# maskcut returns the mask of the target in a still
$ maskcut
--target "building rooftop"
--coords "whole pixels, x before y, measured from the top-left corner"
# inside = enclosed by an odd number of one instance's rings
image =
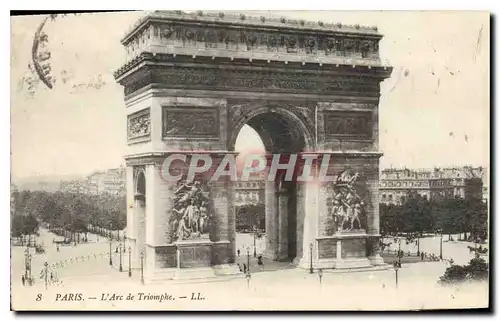
[[[401,179],[418,178],[422,179],[451,178],[481,178],[484,176],[485,168],[481,167],[465,166],[457,167],[447,167],[441,168],[437,167],[430,169],[429,168],[425,169],[394,168],[384,169],[381,172],[381,179]]]

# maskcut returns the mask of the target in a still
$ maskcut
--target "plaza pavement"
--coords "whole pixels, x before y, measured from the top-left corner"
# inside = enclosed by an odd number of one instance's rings
[[[396,289],[394,270],[351,273],[324,273],[321,285],[317,273],[311,274],[303,270],[291,269],[251,274],[251,279],[241,278],[221,281],[194,283],[180,283],[173,281],[142,285],[138,279],[100,277],[86,280],[79,279],[69,282],[62,287],[53,286],[45,290],[43,283],[39,283],[32,287],[25,288],[18,286],[13,288],[13,309],[29,308],[34,309],[51,309],[142,310],[146,309],[157,310],[198,310],[202,309],[227,310],[249,309],[254,310],[274,310],[279,309],[300,310],[304,309],[343,310],[385,310],[459,308],[487,307],[488,299],[488,283],[473,284],[457,287],[441,287],[435,282],[444,269],[443,262],[430,263],[415,264],[408,264],[399,271],[399,281]],[[148,301],[101,301],[102,294],[113,294],[126,295],[130,293],[136,296],[140,292],[158,295],[165,293],[171,294],[176,300],[160,302],[158,300]],[[84,301],[76,302],[58,302],[54,300],[58,294],[81,293]],[[194,292],[194,298],[199,294],[205,300],[190,300]],[[39,292],[44,297],[37,303],[36,296]]]
[[[12,303],[14,309],[30,308],[35,309],[150,309],[212,309],[219,310],[244,309],[271,310],[275,309],[380,310],[468,307],[486,307],[488,297],[488,284],[484,283],[455,287],[442,287],[436,282],[449,264],[445,262],[424,262],[404,265],[398,272],[398,288],[395,283],[395,271],[391,268],[384,271],[341,273],[324,270],[321,284],[318,274],[294,268],[287,262],[274,262],[264,261],[264,267],[257,265],[257,261],[253,256],[253,236],[249,234],[237,236],[238,241],[237,248],[245,249],[250,245],[251,279],[243,277],[229,279],[225,278],[194,282],[165,281],[153,284],[141,285],[140,273],[134,268],[132,278],[128,278],[128,260],[123,256],[123,273],[118,272],[118,256],[115,252],[115,241],[112,250],[114,266],[109,267],[109,241],[101,237],[99,242],[89,235],[89,243],[62,247],[57,253],[55,245],[51,244],[53,235],[42,229],[41,234],[47,249],[45,254],[33,256],[33,273],[37,278],[34,287],[23,287],[19,279],[24,271],[24,249],[12,247]],[[161,302],[151,301],[101,301],[89,297],[99,297],[104,293],[133,293],[142,291],[146,293],[159,294],[167,292],[178,298],[174,301]],[[61,283],[51,284],[45,289],[44,279],[38,277],[44,262],[63,262],[70,257],[85,257],[81,261],[68,263],[56,269]],[[444,242],[442,253],[452,255],[457,264],[465,264],[472,256],[464,243]],[[56,293],[82,293],[86,300],[79,302],[54,302]],[[430,253],[436,245],[436,238],[422,239],[421,250]],[[261,252],[265,243],[264,238],[257,241],[257,253]],[[206,300],[190,300],[192,293],[197,296],[198,291]],[[239,263],[246,262],[249,257],[240,251]],[[45,298],[36,302],[36,294],[41,294]],[[406,251],[406,244],[402,244],[402,250]]]

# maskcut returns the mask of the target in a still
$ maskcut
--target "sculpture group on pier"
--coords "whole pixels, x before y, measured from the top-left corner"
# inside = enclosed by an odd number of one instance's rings
[[[172,228],[173,240],[176,241],[197,238],[207,234],[209,221],[211,216],[208,209],[209,199],[209,192],[203,191],[200,181],[194,181],[192,182],[188,182],[180,183],[180,187],[174,192],[174,206],[172,210]]]
[[[332,215],[336,226],[337,232],[347,232],[362,229],[361,218],[365,210],[365,203],[356,190],[355,185],[356,181],[359,177],[359,173],[354,173],[350,171],[343,171],[333,183],[333,190],[332,205],[330,214]]]

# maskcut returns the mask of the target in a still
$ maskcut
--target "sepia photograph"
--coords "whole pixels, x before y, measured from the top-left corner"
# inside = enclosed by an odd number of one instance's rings
[[[491,13],[484,11],[234,11],[220,10],[151,10],[147,11],[10,13],[10,298],[12,311],[418,311],[491,309],[490,227],[490,61]]]

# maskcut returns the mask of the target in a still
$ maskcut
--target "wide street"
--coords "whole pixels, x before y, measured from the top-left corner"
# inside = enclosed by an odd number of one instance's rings
[[[470,242],[454,241],[448,241],[448,235],[444,235],[443,238],[442,253],[444,259],[453,259],[454,263],[462,265],[466,264],[474,257],[474,253],[469,250],[468,246],[474,247],[474,243]],[[439,257],[441,237],[439,236],[432,236],[430,237],[420,238],[420,252],[432,253]],[[403,238],[401,241],[401,250],[406,254],[409,250],[414,256],[417,252],[418,247],[414,242],[407,244]],[[394,251],[398,249],[398,243],[394,241],[394,238],[386,238],[383,242],[392,242],[388,250]],[[453,239],[457,240],[459,235],[453,235]],[[487,261],[488,263],[488,256],[482,256]],[[484,247],[488,247],[488,245],[481,245]]]
[[[237,262],[241,263],[249,260],[245,249],[249,248],[252,274],[250,280],[244,277],[211,279],[201,281],[164,281],[154,284],[141,285],[138,271],[134,269],[132,279],[128,278],[128,264],[127,253],[123,257],[123,273],[118,272],[119,255],[116,251],[116,240],[112,244],[113,267],[109,266],[109,239],[89,235],[89,243],[75,246],[61,246],[59,253],[52,241],[55,236],[42,228],[39,239],[45,244],[46,253],[33,255],[32,269],[36,284],[32,287],[22,287],[21,276],[24,271],[24,248],[12,246],[12,299],[14,308],[79,309],[86,307],[100,309],[244,309],[250,308],[269,309],[275,308],[292,309],[392,309],[487,306],[488,283],[467,285],[468,291],[461,287],[444,288],[438,285],[437,281],[447,267],[448,262],[423,262],[404,265],[398,272],[398,289],[395,280],[395,271],[391,268],[382,271],[360,272],[349,273],[325,270],[321,280],[316,270],[312,275],[306,270],[296,269],[285,262],[265,262],[264,268],[256,264],[257,260],[253,256],[253,234],[237,234],[237,248],[241,249]],[[155,301],[111,302],[92,299],[111,292],[119,293],[140,292],[156,294],[167,292],[179,297],[191,295],[200,292],[207,300],[197,300],[194,305],[181,298],[176,301],[159,303]],[[443,242],[443,253],[445,258],[452,257],[457,264],[465,264],[474,256],[467,250],[468,243],[458,242]],[[86,299],[82,302],[54,302],[56,293],[82,293]],[[420,250],[439,254],[439,237],[421,239]],[[52,270],[61,282],[49,284],[46,291],[44,279],[39,276],[46,261],[48,264],[49,275]],[[257,253],[263,253],[265,237],[256,240]],[[405,252],[413,245],[402,242],[401,247]],[[40,293],[46,299],[36,302],[36,295]]]
[[[60,245],[58,252],[56,244],[52,243],[57,236],[47,230],[42,228],[40,231],[40,235],[37,239],[37,244],[43,244],[46,253],[40,254],[35,254],[34,248],[30,248],[31,258],[31,270],[36,282],[44,282],[44,278],[39,278],[43,273],[45,261],[47,262],[48,278],[50,282],[50,273],[52,272],[53,277],[63,281],[67,278],[89,275],[109,274],[117,270],[119,255],[115,250],[119,244],[115,239],[111,244],[112,250],[111,252],[114,265],[112,268],[109,264],[110,243],[108,238],[88,233],[88,243],[78,243],[75,245]],[[11,246],[11,279],[14,284],[21,283],[21,277],[25,272],[26,247],[16,246]],[[128,270],[128,253],[122,253],[123,264]]]
[[[25,308],[38,309],[96,309],[157,310],[184,309],[188,310],[207,309],[293,309],[380,310],[486,307],[488,298],[488,283],[449,288],[441,287],[435,281],[442,272],[445,265],[440,262],[430,263],[408,264],[399,271],[399,283],[396,289],[394,270],[372,272],[344,273],[325,272],[320,283],[318,274],[296,269],[290,269],[252,274],[250,280],[243,277],[231,279],[185,283],[177,281],[167,281],[159,283],[142,285],[137,279],[129,280],[125,278],[99,277],[74,280],[61,287],[50,287],[45,291],[43,284],[39,283],[33,287],[23,288],[19,286],[13,288],[13,307],[19,309]],[[176,300],[159,302],[158,300],[138,301],[138,292],[153,295],[169,294]],[[83,301],[62,302],[57,300],[57,295],[74,294],[81,293]],[[102,300],[103,296],[115,294],[128,296],[130,292],[136,298],[131,300]],[[204,300],[192,300],[191,297],[198,298],[198,292]],[[41,294],[41,301],[36,301],[37,294]]]

